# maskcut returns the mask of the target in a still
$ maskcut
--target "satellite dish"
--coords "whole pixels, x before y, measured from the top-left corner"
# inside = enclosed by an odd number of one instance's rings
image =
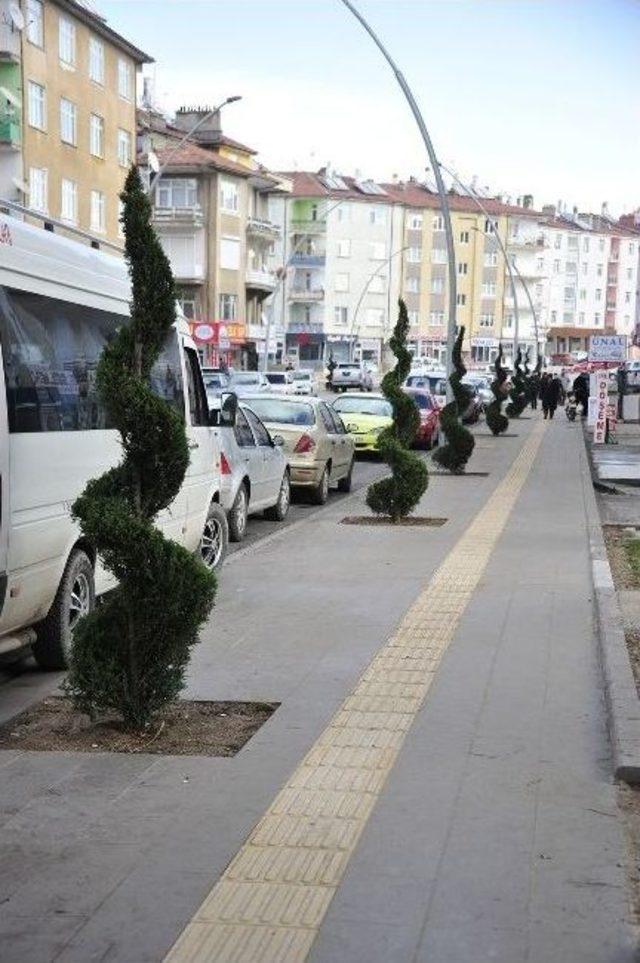
[[[153,173],[158,173],[160,169],[160,165],[159,160],[156,154],[153,150],[149,150],[147,157],[148,165]]]
[[[19,31],[23,30],[25,26],[25,21],[24,16],[19,6],[15,3],[11,3],[9,6],[9,14],[13,27]]]
[[[13,177],[12,181],[15,187],[23,194],[27,195],[30,193],[30,189],[29,184],[25,181],[17,177]]]

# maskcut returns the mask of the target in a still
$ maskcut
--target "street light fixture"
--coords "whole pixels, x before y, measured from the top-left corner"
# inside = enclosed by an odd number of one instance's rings
[[[193,126],[181,139],[170,152],[166,160],[162,165],[158,165],[156,154],[153,154],[157,168],[153,177],[150,181],[147,193],[151,195],[163,173],[170,164],[173,157],[192,136],[210,119],[222,110],[225,106],[239,101],[243,98],[239,95],[235,95],[227,98],[217,106],[213,108],[197,121]],[[150,164],[152,170],[154,165]]]
[[[435,178],[444,222],[448,262],[448,281],[449,295],[447,337],[447,373],[451,374],[453,368],[452,359],[456,333],[456,311],[457,291],[454,240],[449,205],[440,167],[426,124],[413,94],[404,76],[375,32],[350,0],[340,0],[359,22],[374,42],[391,68],[410,107],[424,143]],[[453,394],[447,378],[447,396],[449,401],[453,399]]]

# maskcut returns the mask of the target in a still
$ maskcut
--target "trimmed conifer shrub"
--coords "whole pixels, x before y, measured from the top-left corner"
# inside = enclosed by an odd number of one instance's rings
[[[132,286],[131,317],[104,350],[97,369],[97,386],[102,400],[120,436],[123,456],[119,465],[89,483],[73,505],[73,515],[118,584],[97,609],[78,624],[75,634],[66,689],[77,708],[95,718],[99,712],[116,712],[129,729],[140,729],[181,691],[191,649],[214,601],[216,577],[186,549],[164,537],[154,524],[155,517],[173,501],[181,486],[190,460],[183,416],[150,389],[150,373],[175,323],[175,290],[170,266],[151,224],[151,206],[135,166],[129,171],[122,196],[125,249]]]
[[[487,424],[493,434],[498,435],[506,431],[509,424],[509,420],[502,412],[502,405],[505,399],[506,393],[504,386],[507,379],[507,370],[502,366],[503,350],[501,343],[494,363],[495,377],[491,385],[494,396],[494,400],[487,407],[485,416]]]
[[[401,387],[411,370],[411,355],[406,346],[409,322],[406,306],[403,300],[399,300],[399,315],[389,344],[397,360],[395,367],[384,376],[380,387],[393,408],[393,423],[381,432],[377,444],[380,453],[391,469],[393,475],[372,484],[368,489],[366,500],[369,507],[375,514],[388,516],[395,522],[411,513],[428,487],[428,473],[424,461],[411,450],[420,427],[420,416],[415,402]]]
[[[462,474],[475,446],[475,440],[471,432],[464,426],[460,420],[471,403],[472,394],[469,388],[461,382],[467,370],[462,359],[462,345],[465,329],[463,325],[459,330],[454,346],[452,356],[453,370],[449,378],[453,393],[454,399],[443,408],[440,417],[440,425],[447,442],[437,450],[433,457],[434,461],[453,474]]]
[[[522,369],[522,353],[519,347],[514,364],[514,375],[512,381],[512,388],[510,392],[510,401],[506,408],[506,413],[509,418],[518,418],[526,406],[528,401],[527,387],[525,378]]]

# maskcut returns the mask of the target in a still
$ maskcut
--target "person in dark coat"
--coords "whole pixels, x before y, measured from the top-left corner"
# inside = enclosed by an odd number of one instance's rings
[[[544,419],[553,419],[554,415],[562,394],[562,385],[558,377],[554,376],[549,376],[542,389],[542,406]]]
[[[573,392],[576,403],[581,405],[583,415],[586,415],[588,410],[589,388],[589,376],[583,372],[577,376],[573,384]]]

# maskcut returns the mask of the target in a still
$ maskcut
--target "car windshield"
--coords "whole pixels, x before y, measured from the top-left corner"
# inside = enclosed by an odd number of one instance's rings
[[[293,380],[298,381],[307,381],[311,380],[311,376],[310,372],[302,371],[298,371],[292,373]]]
[[[235,384],[250,384],[259,383],[260,379],[260,376],[258,372],[244,372],[240,373],[234,374],[231,380]]]
[[[425,388],[437,395],[442,395],[446,394],[446,381],[442,377],[425,375],[414,375],[408,377],[406,383],[406,387],[421,388]]]
[[[286,425],[292,425],[311,426],[315,424],[315,415],[312,405],[305,403],[292,402],[276,399],[264,399],[260,398],[251,401],[251,408],[264,422]]]
[[[419,409],[426,410],[431,410],[432,406],[431,400],[429,396],[425,394],[419,393],[412,393],[410,395]]]
[[[221,374],[217,374],[215,375],[205,376],[205,387],[208,389],[224,387],[228,384],[228,378]]]
[[[286,378],[283,373],[267,373],[266,377],[271,384],[286,384]]]
[[[390,403],[386,399],[382,398],[347,396],[333,402],[334,409],[341,414],[354,414],[356,413],[382,417],[392,417],[392,408]]]
[[[348,370],[352,368],[357,368],[358,366],[355,362],[353,363],[340,363],[336,365],[337,369],[341,369]]]

